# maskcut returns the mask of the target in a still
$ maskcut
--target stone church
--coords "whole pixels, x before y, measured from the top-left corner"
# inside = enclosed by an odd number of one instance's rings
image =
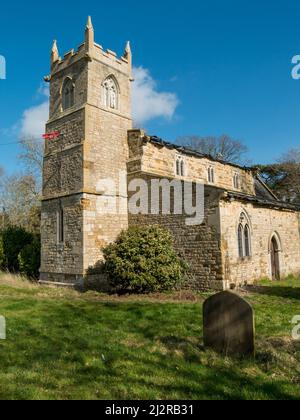
[[[88,278],[106,281],[94,268],[103,260],[102,249],[117,238],[119,233],[130,226],[160,224],[173,233],[176,251],[189,262],[190,270],[186,286],[198,290],[212,289],[221,290],[252,282],[257,279],[269,278],[275,281],[288,275],[300,273],[300,248],[299,209],[290,204],[281,202],[263,182],[255,170],[229,163],[165,142],[159,138],[147,135],[143,130],[133,129],[131,110],[132,52],[128,42],[123,56],[119,58],[112,50],[105,50],[94,41],[94,30],[89,17],[86,28],[85,41],[76,51],[71,50],[61,58],[55,41],[51,53],[51,73],[46,79],[50,85],[50,115],[46,130],[49,135],[45,145],[41,230],[42,234],[42,258],[40,280],[45,283],[52,282],[62,284],[82,284]],[[120,172],[126,175],[127,183],[138,178],[150,183],[152,179],[177,180],[194,185],[204,183],[204,218],[199,226],[185,224],[185,215],[173,212],[140,214],[128,212],[129,188],[120,185]],[[111,193],[125,212],[101,212],[105,202],[105,193],[99,189],[99,180],[109,178],[119,186]]]

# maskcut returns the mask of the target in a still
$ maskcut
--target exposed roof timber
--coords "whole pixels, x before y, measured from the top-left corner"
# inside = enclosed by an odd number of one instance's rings
[[[261,176],[257,175],[256,178],[262,185],[270,194],[275,200],[279,201],[278,197],[275,194],[262,179]]]

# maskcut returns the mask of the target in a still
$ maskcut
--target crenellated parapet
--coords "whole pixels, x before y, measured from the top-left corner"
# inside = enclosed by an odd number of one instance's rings
[[[47,81],[56,74],[66,69],[77,62],[83,60],[91,61],[96,60],[112,68],[125,74],[131,73],[132,69],[132,54],[130,44],[131,43],[127,42],[124,53],[121,57],[118,57],[117,53],[109,49],[104,50],[102,46],[94,41],[94,30],[91,19],[89,16],[85,31],[85,41],[75,50],[73,49],[69,51],[62,57],[60,57],[56,39],[54,42],[51,52],[51,75],[46,78]]]

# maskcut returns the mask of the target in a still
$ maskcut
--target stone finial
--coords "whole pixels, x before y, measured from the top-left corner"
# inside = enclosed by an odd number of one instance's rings
[[[87,52],[91,52],[93,50],[94,46],[94,30],[91,18],[91,16],[88,16],[88,18],[85,33],[85,44],[86,50]]]
[[[54,40],[51,52],[51,65],[52,65],[58,61],[59,61],[59,53],[57,45],[57,41],[55,40]]]
[[[131,46],[130,41],[127,41],[125,51],[125,53],[129,55],[130,53],[131,55]]]
[[[129,64],[130,68],[132,67],[132,53],[130,41],[128,41],[126,45],[124,54],[124,58],[127,59]]]
[[[91,16],[88,16],[88,18],[86,28],[89,29],[93,29],[92,20],[91,21]]]

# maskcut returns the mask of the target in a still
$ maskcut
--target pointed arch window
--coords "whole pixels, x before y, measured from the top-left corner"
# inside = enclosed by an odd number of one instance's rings
[[[241,223],[238,228],[238,243],[239,257],[242,258],[244,257],[244,253],[243,240],[243,227]]]
[[[250,257],[251,255],[250,238],[250,230],[248,225],[245,225],[244,229],[244,233],[245,251],[245,255],[246,257]]]
[[[114,77],[110,76],[104,81],[102,85],[102,89],[103,105],[108,108],[117,110],[119,107],[119,91],[117,83]]]
[[[64,82],[62,90],[62,108],[64,111],[74,106],[75,100],[75,87],[73,82],[71,78],[67,78]]]
[[[238,248],[239,258],[244,259],[242,258],[251,257],[252,254],[251,249],[251,232],[249,222],[247,217],[245,213],[241,213],[239,222],[238,231]]]
[[[176,159],[176,175],[178,176],[185,177],[186,175],[186,164],[185,159],[181,156],[177,156]]]
[[[184,178],[185,174],[185,163],[183,159],[181,161],[181,176],[183,176]]]
[[[181,170],[180,160],[178,159],[176,159],[176,173],[179,177],[180,176]]]
[[[208,182],[214,184],[215,182],[215,170],[213,166],[210,166],[208,169]]]
[[[240,189],[240,177],[239,173],[235,172],[237,173],[234,173],[233,180],[233,185],[235,189]]]

